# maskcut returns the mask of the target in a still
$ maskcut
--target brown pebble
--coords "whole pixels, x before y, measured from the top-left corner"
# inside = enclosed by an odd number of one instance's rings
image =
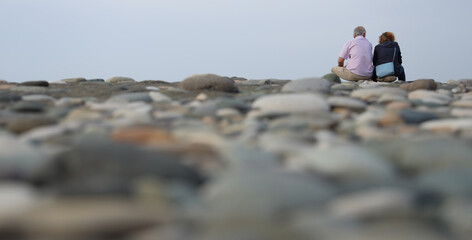
[[[153,145],[156,144],[166,144],[171,143],[176,141],[175,137],[169,132],[162,129],[151,127],[130,127],[116,130],[112,132],[111,136],[113,140],[120,142],[125,142],[141,144],[149,144]]]
[[[399,110],[411,108],[411,103],[402,101],[403,102],[392,102],[386,105],[386,109],[389,110]]]

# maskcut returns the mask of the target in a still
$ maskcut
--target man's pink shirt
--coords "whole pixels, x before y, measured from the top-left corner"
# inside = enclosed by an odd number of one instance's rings
[[[342,59],[349,59],[346,68],[350,71],[360,76],[372,76],[374,68],[372,61],[372,45],[365,37],[361,36],[357,36],[357,37],[346,42],[344,46],[339,55]]]

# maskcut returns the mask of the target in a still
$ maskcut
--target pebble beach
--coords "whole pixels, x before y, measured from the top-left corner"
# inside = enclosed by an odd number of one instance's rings
[[[29,81],[17,83],[0,80],[0,239],[17,240],[175,240],[390,240],[470,240],[472,235],[472,78],[440,82],[430,79],[388,83],[366,81],[344,82],[331,73],[321,77],[297,79],[271,79],[253,80],[240,77],[226,77],[213,74],[197,74],[178,82],[155,80],[136,80],[126,77],[103,79],[70,78],[57,81]]]

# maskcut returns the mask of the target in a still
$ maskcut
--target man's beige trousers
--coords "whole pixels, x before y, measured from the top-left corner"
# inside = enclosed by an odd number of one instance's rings
[[[369,80],[370,80],[372,76],[360,76],[351,72],[344,67],[342,67],[336,66],[331,69],[332,73],[336,74],[338,76],[343,79],[350,81]]]

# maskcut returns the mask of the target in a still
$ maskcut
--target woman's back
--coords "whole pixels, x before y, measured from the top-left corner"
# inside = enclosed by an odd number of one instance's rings
[[[405,74],[404,69],[402,65],[402,56],[399,44],[395,41],[395,37],[393,33],[389,32],[384,32],[379,38],[379,44],[374,48],[373,61],[374,66],[394,61],[394,70],[395,74],[399,79],[401,81],[405,81]],[[374,70],[373,80],[377,80],[377,76]]]

